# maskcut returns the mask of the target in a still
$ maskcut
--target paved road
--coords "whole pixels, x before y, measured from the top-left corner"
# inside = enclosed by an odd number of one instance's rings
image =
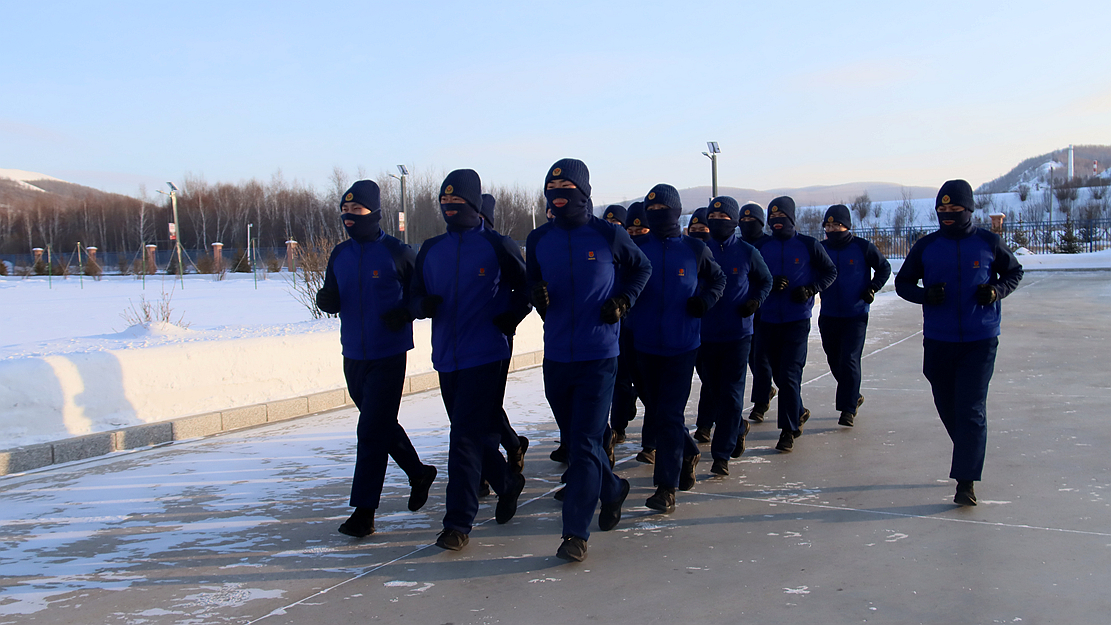
[[[403,475],[391,467],[377,534],[359,542],[333,531],[346,515],[346,488],[353,458],[354,412],[344,410],[215,437],[0,479],[0,623],[431,623],[674,622],[1107,623],[1111,538],[1107,364],[1111,284],[1106,273],[1038,273],[1004,303],[1005,326],[989,406],[989,451],[980,507],[962,509],[951,505],[953,482],[947,478],[950,447],[921,373],[920,311],[885,292],[873,312],[864,368],[866,400],[854,429],[837,427],[832,383],[815,333],[811,338],[804,399],[814,413],[792,455],[776,454],[774,420],[754,428],[748,450],[727,478],[710,478],[704,462],[695,491],[681,494],[674,514],[658,515],[640,505],[651,492],[651,468],[634,462],[638,433],[619,449],[620,472],[634,484],[625,516],[616,531],[592,534],[588,561],[570,565],[553,557],[560,535],[559,505],[550,498],[562,468],[547,459],[554,438],[537,368],[512,375],[506,409],[535,445],[526,458],[527,487],[518,516],[506,526],[494,525],[492,505],[483,509],[469,546],[457,555],[431,546],[443,512],[444,482],[438,482],[424,511],[408,513]],[[437,393],[405,398],[404,418],[423,456],[446,467],[446,424]]]

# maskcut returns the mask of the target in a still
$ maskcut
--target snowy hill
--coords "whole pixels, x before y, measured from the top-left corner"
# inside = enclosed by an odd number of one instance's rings
[[[1047,185],[1051,176],[1057,180],[1062,180],[1066,175],[1068,148],[1063,149],[1026,159],[1004,175],[982,185],[977,189],[977,193],[997,193],[1018,191],[1021,185],[1034,187]],[[1093,168],[1100,177],[1106,178],[1111,175],[1107,169],[1111,162],[1111,146],[1091,145],[1077,145],[1073,147],[1074,175],[1082,179],[1093,175]]]

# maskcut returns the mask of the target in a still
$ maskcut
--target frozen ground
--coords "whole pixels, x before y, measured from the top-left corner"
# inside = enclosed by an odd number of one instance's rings
[[[1111,308],[1111,274],[1050,272],[1028,275],[1021,288],[1004,302],[1004,329],[989,405],[988,463],[977,508],[955,509],[948,472],[949,445],[921,375],[920,311],[885,292],[873,312],[864,363],[864,403],[855,429],[837,427],[831,379],[816,337],[812,335],[803,396],[814,414],[790,455],[775,454],[775,419],[753,428],[748,449],[726,478],[709,478],[706,449],[695,490],[681,494],[675,514],[655,515],[641,505],[652,489],[651,468],[631,461],[640,438],[635,426],[619,454],[619,473],[633,482],[624,517],[615,531],[592,533],[588,561],[572,566],[553,557],[560,535],[560,506],[550,498],[563,467],[546,459],[556,437],[544,399],[539,368],[512,374],[505,408],[521,433],[534,441],[524,465],[528,482],[517,517],[503,527],[493,523],[492,498],[481,511],[468,548],[453,554],[431,546],[444,511],[447,424],[437,392],[405,397],[401,417],[423,458],[442,469],[425,509],[408,513],[404,476],[391,464],[376,535],[357,541],[334,532],[344,516],[354,448],[355,411],[348,409],[141,452],[119,454],[0,479],[0,623],[111,624],[409,622],[413,623],[744,622],[793,623],[1101,623],[1111,608],[1107,562],[1111,541],[1111,475],[1105,452],[1111,442],[1106,410],[1111,394],[1105,375]],[[687,407],[692,421],[697,390]]]
[[[230,274],[226,280],[216,282],[209,276],[187,276],[184,288],[171,276],[148,277],[145,283],[132,277],[106,277],[101,280],[0,277],[0,297],[7,315],[0,348],[0,447],[7,448],[309,394],[344,387],[337,319],[312,320],[308,311],[294,297],[284,273],[256,283],[249,274]],[[123,315],[141,308],[144,301],[157,307],[167,299],[176,325],[129,326]],[[428,321],[414,323],[415,349],[408,353],[409,374],[431,371]],[[534,315],[519,330],[517,353],[542,349],[541,323]]]

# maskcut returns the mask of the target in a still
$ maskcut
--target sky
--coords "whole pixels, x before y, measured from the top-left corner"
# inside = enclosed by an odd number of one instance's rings
[[[474,168],[486,184],[539,187],[550,164],[563,157],[581,158],[589,166],[595,204],[639,197],[659,181],[683,188],[710,184],[706,141],[719,142],[719,185],[760,189],[875,181],[935,187],[950,178],[966,178],[975,186],[1005,173],[1026,158],[1074,144],[1111,144],[1111,75],[1106,66],[1111,4],[1105,2],[849,2],[559,2],[269,2],[29,2],[5,1],[0,20],[0,168],[28,170],[128,195],[192,174],[219,183],[280,175],[326,190],[334,167],[375,177],[404,163],[414,174],[438,178],[451,169]]]

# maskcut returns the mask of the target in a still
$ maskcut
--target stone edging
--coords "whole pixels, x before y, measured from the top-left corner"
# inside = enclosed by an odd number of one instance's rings
[[[353,405],[344,387],[289,399],[172,419],[160,422],[138,425],[115,430],[0,451],[0,475],[19,473],[56,464],[87,459],[116,452],[164,445],[172,442],[203,437],[254,426],[306,416],[345,406]],[[435,371],[406,377],[403,395],[418,393],[438,388],[438,375]],[[513,356],[510,365],[510,372],[541,365],[543,361],[543,351],[537,351]]]

